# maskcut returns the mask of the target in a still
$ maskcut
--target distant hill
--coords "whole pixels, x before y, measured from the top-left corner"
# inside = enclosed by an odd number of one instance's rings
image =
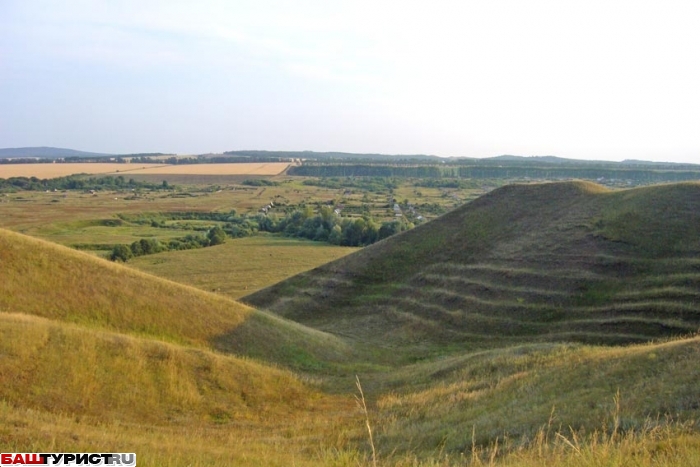
[[[514,163],[520,165],[539,165],[543,164],[550,165],[576,165],[589,166],[593,165],[598,166],[625,168],[637,166],[642,166],[654,169],[691,169],[700,167],[696,164],[646,161],[634,159],[629,159],[619,162],[613,161],[591,160],[564,158],[556,156],[530,156],[503,155],[478,159],[476,160],[482,163]]]
[[[499,156],[489,157],[481,159],[483,161],[506,161],[511,162],[515,161],[520,162],[537,162],[558,163],[599,162],[601,161],[591,161],[571,159],[554,156],[530,156],[504,155]]]
[[[77,157],[108,157],[113,155],[110,154],[80,151],[71,149],[50,147],[24,147],[20,148],[4,148],[0,149],[0,158],[54,158]]]
[[[244,302],[325,331],[346,335],[383,347],[410,343],[415,356],[423,355],[435,345],[453,345],[473,349],[537,341],[572,341],[609,344],[640,342],[671,335],[695,332],[700,324],[700,235],[700,183],[663,185],[613,192],[587,181],[505,186],[424,225],[385,240],[343,258],[243,298]]]

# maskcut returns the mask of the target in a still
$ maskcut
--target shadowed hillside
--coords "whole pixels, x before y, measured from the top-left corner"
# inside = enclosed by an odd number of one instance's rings
[[[23,235],[0,229],[0,312],[22,313],[89,327],[207,348],[259,358],[296,367],[315,366],[320,362],[344,360],[349,352],[348,346],[334,336],[304,327],[271,314],[257,311],[230,299],[149,275],[81,252]]]
[[[614,192],[588,182],[570,182],[505,186],[420,227],[378,243],[363,250],[245,297],[242,301],[313,327],[391,349],[398,344],[411,344],[415,356],[424,356],[437,343],[462,349],[490,347],[530,341],[577,341],[609,344],[639,342],[663,336],[696,332],[700,322],[700,183],[664,185]]]

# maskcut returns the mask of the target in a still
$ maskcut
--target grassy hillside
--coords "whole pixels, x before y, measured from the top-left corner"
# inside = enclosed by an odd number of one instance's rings
[[[573,341],[611,344],[640,342],[655,338],[694,332],[700,324],[700,236],[700,183],[664,185],[613,192],[589,182],[568,182],[502,187],[434,221],[243,298],[245,302],[317,328],[347,336],[384,349],[393,359],[396,346],[412,345],[412,358],[422,358],[449,349],[475,349],[542,341]]]
[[[0,313],[0,447],[15,452],[57,451],[62,452],[137,452],[140,465],[290,465],[318,465],[318,459],[338,441],[358,437],[360,423],[351,397],[325,395],[290,372],[247,360],[200,349],[92,329],[22,314]]]
[[[697,430],[700,411],[700,388],[696,383],[700,378],[700,369],[695,363],[700,356],[700,338],[694,337],[660,343],[621,347],[599,347],[565,344],[532,344],[477,353],[471,353],[405,367],[382,380],[377,403],[380,422],[377,428],[379,445],[385,444],[388,449],[422,452],[464,452],[472,449],[472,443],[484,447],[499,437],[502,443],[511,443],[510,449],[534,443],[541,429],[548,429],[552,437],[556,431],[571,436],[570,428],[584,437],[596,432],[641,433],[645,430],[670,423],[684,424],[687,429]]]
[[[119,420],[142,423],[191,423],[254,419],[266,416],[286,415],[311,406],[311,401],[320,396],[290,373],[238,358],[151,340],[95,330],[20,314],[1,313],[0,318],[0,381],[0,398],[12,401],[16,405],[60,413],[70,413],[104,421]]]
[[[67,248],[0,229],[0,312],[22,313],[107,330],[256,357],[297,367],[317,365],[319,361],[338,361],[346,358],[350,348],[337,338],[256,310],[224,297],[161,279]]]

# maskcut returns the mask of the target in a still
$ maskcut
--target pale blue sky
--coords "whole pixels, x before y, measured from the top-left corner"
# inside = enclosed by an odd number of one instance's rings
[[[346,151],[481,157],[510,154],[617,160],[629,158],[700,163],[700,2],[692,1],[400,1],[87,1],[0,0],[0,147],[53,146],[112,153],[147,152],[203,153],[239,149]]]

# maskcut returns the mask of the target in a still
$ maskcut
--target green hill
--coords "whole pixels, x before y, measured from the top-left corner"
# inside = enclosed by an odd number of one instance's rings
[[[605,344],[642,342],[665,336],[686,334],[696,331],[700,324],[700,184],[694,182],[615,191],[583,181],[505,186],[424,225],[243,298],[246,303],[321,330],[342,335],[385,351],[390,359],[402,355],[417,359],[449,350],[490,348],[527,342],[570,341]]]

